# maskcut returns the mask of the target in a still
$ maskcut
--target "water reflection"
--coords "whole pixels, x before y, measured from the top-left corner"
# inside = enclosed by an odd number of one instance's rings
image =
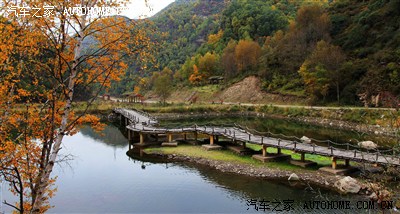
[[[107,125],[100,133],[96,131],[89,126],[84,126],[80,131],[80,132],[83,136],[87,136],[95,140],[100,143],[113,147],[122,148],[126,147],[127,144],[128,146],[128,141],[126,137],[122,134],[125,132],[121,129],[115,126],[111,125]]]

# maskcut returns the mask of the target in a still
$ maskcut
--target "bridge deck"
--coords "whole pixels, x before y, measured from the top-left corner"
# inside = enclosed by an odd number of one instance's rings
[[[339,159],[347,159],[359,162],[374,163],[389,165],[400,166],[400,157],[397,155],[386,155],[378,151],[369,152],[358,149],[349,150],[340,148],[321,146],[313,144],[304,143],[299,141],[292,141],[257,135],[249,132],[241,128],[235,127],[196,126],[181,128],[162,128],[154,126],[159,122],[147,114],[142,112],[138,112],[134,110],[120,109],[115,110],[115,112],[119,113],[130,120],[131,124],[127,126],[127,129],[137,132],[149,134],[170,134],[197,133],[218,136],[223,136],[226,138],[237,141],[245,142],[272,147],[290,150],[294,151],[331,157],[335,157]]]

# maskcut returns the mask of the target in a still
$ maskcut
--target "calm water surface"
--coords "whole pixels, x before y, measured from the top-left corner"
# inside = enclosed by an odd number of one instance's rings
[[[55,213],[189,213],[239,213],[260,212],[247,205],[249,199],[257,200],[276,201],[282,204],[279,209],[283,209],[283,200],[294,200],[291,213],[304,213],[302,204],[306,200],[348,200],[355,201],[360,199],[356,197],[342,196],[326,191],[319,192],[317,188],[313,191],[302,188],[293,188],[287,182],[279,183],[224,173],[204,167],[181,163],[160,163],[136,160],[127,156],[127,140],[116,127],[110,125],[103,131],[104,137],[94,133],[92,129],[87,127],[74,136],[65,139],[62,152],[74,155],[74,160],[69,163],[57,168],[55,172],[59,177],[57,181],[58,190],[55,197],[50,201],[55,207],[49,211]],[[310,213],[347,213],[336,210],[315,210]],[[9,201],[13,199],[9,193],[5,192],[3,198]],[[275,205],[270,202],[271,210]],[[266,213],[274,213],[270,210]],[[11,211],[6,207],[7,212]]]

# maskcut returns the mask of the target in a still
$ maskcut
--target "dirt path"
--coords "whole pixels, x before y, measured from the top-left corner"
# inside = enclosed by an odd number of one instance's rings
[[[340,106],[336,107],[320,106],[298,105],[289,105],[273,104],[269,104],[267,103],[263,104],[247,103],[229,102],[225,102],[222,104],[229,105],[234,105],[253,106],[261,106],[268,105],[273,107],[288,108],[302,108],[309,109],[328,110],[339,110],[343,109],[356,110],[379,110],[392,111],[396,111],[396,109],[394,108],[379,108],[359,107]]]

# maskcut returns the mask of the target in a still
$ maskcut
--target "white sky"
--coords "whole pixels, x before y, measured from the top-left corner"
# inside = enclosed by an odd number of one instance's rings
[[[171,3],[175,1],[173,0],[148,0],[148,3],[149,7],[146,7],[145,2],[145,0],[130,0],[130,4],[128,5],[128,9],[124,11],[121,15],[127,16],[129,18],[134,19],[153,16],[155,14],[167,6]]]

